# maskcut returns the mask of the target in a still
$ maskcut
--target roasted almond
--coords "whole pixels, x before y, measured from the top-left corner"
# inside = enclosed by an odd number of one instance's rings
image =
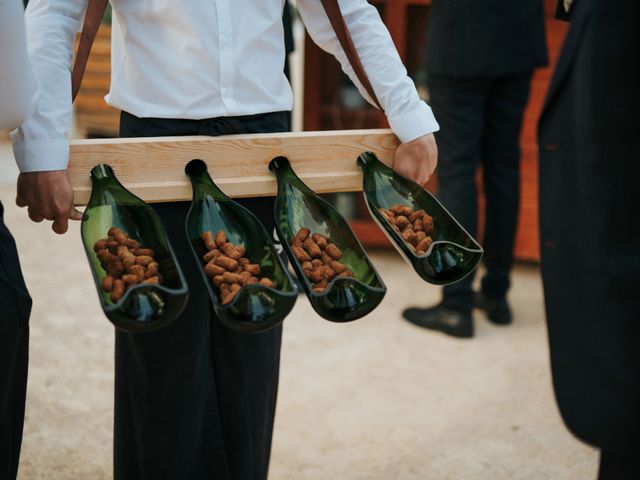
[[[326,247],[329,242],[329,241],[328,237],[318,233],[314,233],[312,236],[312,240],[322,249],[326,248]]]
[[[243,267],[246,272],[252,273],[251,274],[255,276],[256,276],[260,275],[261,271],[260,265],[258,264],[247,264]]]
[[[336,260],[339,260],[342,256],[343,255],[341,251],[335,244],[331,243],[326,246],[325,252],[331,257]]]
[[[214,263],[224,268],[229,271],[233,271],[239,266],[238,262],[234,259],[224,255],[220,255],[214,259]]]
[[[243,281],[241,275],[234,273],[228,272],[228,271],[223,273],[223,281],[230,284],[239,283]]]
[[[307,252],[301,247],[299,246],[293,245],[291,248],[292,252],[297,260],[302,263],[303,262],[312,260],[311,259],[311,258]]]
[[[223,230],[219,230],[216,234],[215,239],[215,245],[219,248],[227,242],[227,238],[225,233]],[[210,247],[208,248],[212,248],[214,247]]]
[[[224,267],[215,264],[215,263],[211,262],[206,265],[204,269],[207,275],[211,276],[211,277],[224,274],[226,271]]]
[[[309,235],[310,231],[309,229],[305,228],[301,228],[295,235],[292,240],[292,243],[301,244],[306,240]]]
[[[264,286],[267,287],[274,288],[274,284],[273,281],[268,278],[264,277],[260,279],[259,283]]]
[[[308,238],[303,242],[303,246],[311,258],[316,258],[321,257],[322,253],[322,250],[316,243],[312,238]]]
[[[111,291],[113,287],[114,279],[111,275],[106,275],[103,279],[101,283],[102,289],[107,292],[111,292]]]
[[[123,274],[121,278],[125,283],[125,285],[133,285],[137,284],[139,280],[138,279],[137,275],[131,274]]]
[[[136,264],[144,266],[147,266],[154,261],[153,257],[149,256],[137,256],[136,259]]]

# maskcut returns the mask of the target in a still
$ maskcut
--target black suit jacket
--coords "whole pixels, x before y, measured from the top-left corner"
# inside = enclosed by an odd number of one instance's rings
[[[572,24],[554,74],[539,125],[540,171],[540,215],[542,266],[554,385],[558,404],[565,422],[578,437],[597,446],[637,457],[640,444],[640,121],[640,3],[636,0],[577,0],[571,14]]]
[[[547,56],[544,29],[543,0],[433,0],[429,13],[427,37],[427,72],[458,77],[483,77],[525,72],[547,63]]]

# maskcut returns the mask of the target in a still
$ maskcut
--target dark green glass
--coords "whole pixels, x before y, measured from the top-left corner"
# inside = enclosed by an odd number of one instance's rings
[[[109,165],[101,164],[91,169],[92,193],[82,219],[81,232],[83,242],[103,310],[108,319],[119,329],[134,333],[154,331],[170,323],[182,312],[188,297],[188,287],[160,220],[154,210],[120,184]],[[102,290],[101,283],[106,274],[93,248],[96,241],[107,237],[107,232],[112,227],[120,228],[144,247],[153,249],[155,253],[154,259],[159,265],[159,271],[163,278],[162,284],[141,284],[130,287],[117,303],[112,302],[108,293]]]
[[[354,234],[343,217],[327,202],[314,193],[294,172],[287,158],[279,156],[270,162],[269,168],[277,176],[278,190],[274,210],[277,233],[311,303],[316,312],[325,319],[336,322],[345,322],[358,319],[372,311],[382,300],[386,292],[386,287]],[[344,277],[335,277],[323,292],[313,292],[311,283],[303,273],[302,268],[292,252],[290,242],[299,229],[304,227],[308,228],[311,232],[325,235],[342,250],[343,256],[340,261],[350,268],[354,274],[354,278]]]
[[[403,257],[425,281],[439,286],[457,282],[473,272],[482,258],[483,250],[480,246],[432,194],[418,184],[396,173],[389,167],[383,163],[372,152],[365,152],[358,157],[357,163],[363,170],[363,193],[371,215]],[[389,208],[398,204],[403,204],[416,210],[423,209],[433,218],[434,230],[431,235],[434,241],[423,255],[418,255],[408,247],[402,238],[380,214],[379,208]]]
[[[258,263],[261,268],[261,277],[269,277],[273,282],[276,288],[270,288],[259,284],[244,286],[229,304],[222,305],[218,289],[213,288],[211,281],[202,268],[200,269],[209,292],[215,312],[223,324],[237,331],[245,333],[255,333],[267,330],[281,323],[294,307],[298,292],[293,280],[277,252],[266,229],[254,214],[225,195],[212,180],[207,170],[206,164],[201,160],[193,160],[185,166],[185,171],[191,182],[193,191],[193,198],[186,222],[186,231],[196,260],[203,268],[206,263],[202,258],[208,251],[200,235],[206,231],[211,231],[214,236],[219,230],[223,230],[231,243],[244,245],[246,249],[245,256],[253,263]]]

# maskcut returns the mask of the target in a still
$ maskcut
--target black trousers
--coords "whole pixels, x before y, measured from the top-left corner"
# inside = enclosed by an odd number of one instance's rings
[[[28,364],[29,317],[32,303],[22,275],[15,243],[3,220],[3,206],[0,202],[0,480],[15,479],[17,475],[23,428]]]
[[[477,205],[476,175],[479,165],[483,167],[484,190],[486,197],[486,220],[483,246],[485,250],[484,261],[487,271],[482,281],[482,290],[488,297],[498,299],[505,296],[510,286],[509,276],[511,267],[519,203],[519,137],[524,109],[528,98],[531,72],[495,78],[459,78],[430,74],[428,82],[431,106],[440,125],[440,131],[436,133],[439,152],[438,178],[439,182],[439,198],[470,234],[477,235]],[[458,283],[445,287],[443,303],[450,308],[469,312],[472,307],[472,274]]]
[[[640,478],[640,455],[632,456],[619,455],[606,449],[602,449],[599,468],[598,480],[628,480]]]
[[[115,442],[115,480],[183,480],[224,479],[234,480],[267,479],[277,390],[282,329],[278,327],[267,332],[253,335],[237,333],[222,325],[214,315],[209,298],[185,234],[185,220],[190,202],[153,204],[161,219],[186,277],[191,292],[188,303],[180,318],[163,330],[146,334],[116,333]],[[126,113],[121,116],[120,135],[124,137],[178,135],[222,135],[236,133],[261,133],[288,130],[285,112],[252,116],[196,120],[138,118]],[[274,231],[273,199],[263,198],[243,201],[264,223],[268,231]],[[191,158],[185,156],[185,165]]]

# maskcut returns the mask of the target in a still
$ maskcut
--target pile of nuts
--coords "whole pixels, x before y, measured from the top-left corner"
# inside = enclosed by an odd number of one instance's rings
[[[301,228],[295,235],[290,243],[293,254],[300,264],[305,275],[312,283],[313,291],[320,292],[324,291],[327,287],[329,282],[335,277],[354,277],[353,272],[345,265],[339,261],[342,257],[342,252],[329,238],[321,234],[317,233],[310,235],[310,230],[306,228]]]
[[[104,291],[110,293],[111,300],[115,303],[120,300],[128,288],[137,284],[159,284],[163,281],[159,271],[159,265],[154,259],[154,253],[152,249],[141,247],[139,242],[131,238],[121,229],[113,227],[109,229],[107,238],[96,241],[93,247],[100,262],[107,275],[102,279],[101,286]]]
[[[383,208],[379,208],[379,212],[392,227],[395,231],[399,233],[403,239],[411,248],[418,255],[425,253],[433,241],[430,235],[433,231],[433,219],[423,210],[414,211],[412,208],[404,205],[395,205],[388,209]]]
[[[213,285],[219,289],[222,305],[226,305],[232,301],[243,286],[258,284],[268,287],[274,287],[273,281],[266,277],[258,278],[261,273],[260,265],[252,263],[244,256],[247,249],[242,245],[235,245],[228,241],[224,230],[219,230],[214,237],[211,231],[205,231],[200,235],[208,251],[203,257],[206,263],[204,268],[205,272],[211,279]]]

